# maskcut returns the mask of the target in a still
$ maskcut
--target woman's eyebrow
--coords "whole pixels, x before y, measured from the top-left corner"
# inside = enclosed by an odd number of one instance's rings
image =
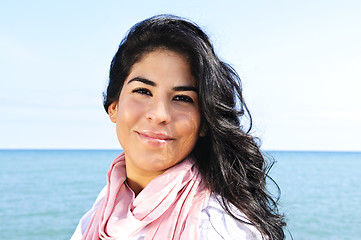
[[[196,87],[192,86],[177,86],[172,89],[175,91],[193,91],[197,93],[198,93],[198,89]]]
[[[151,86],[157,86],[157,84],[151,80],[140,77],[136,77],[130,80],[129,80],[127,84],[130,84],[131,82],[138,81]],[[192,86],[175,86],[177,87],[173,87],[173,91],[193,91],[197,93],[198,93],[198,89],[196,87]]]
[[[156,86],[156,83],[150,80],[143,78],[140,77],[136,77],[134,78],[130,80],[129,80],[127,84],[128,84],[134,81],[138,81],[151,86]]]

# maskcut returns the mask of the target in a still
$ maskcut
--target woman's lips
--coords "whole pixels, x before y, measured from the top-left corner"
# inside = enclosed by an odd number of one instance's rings
[[[146,144],[153,147],[162,147],[174,140],[176,140],[167,134],[159,132],[147,131],[136,131],[136,132],[142,141]]]

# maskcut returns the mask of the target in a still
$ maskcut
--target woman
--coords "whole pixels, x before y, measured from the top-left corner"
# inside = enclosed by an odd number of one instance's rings
[[[104,99],[104,106],[112,122],[116,123],[116,133],[124,152],[114,160],[107,176],[107,185],[99,195],[93,207],[81,220],[72,239],[249,239],[284,239],[283,227],[285,223],[282,216],[278,214],[276,203],[266,192],[266,163],[253,137],[243,127],[240,120],[247,114],[250,123],[251,119],[242,96],[240,80],[237,74],[230,66],[219,60],[206,34],[195,24],[175,16],[163,15],[150,18],[135,25],[121,43],[119,48],[111,63],[109,84]]]

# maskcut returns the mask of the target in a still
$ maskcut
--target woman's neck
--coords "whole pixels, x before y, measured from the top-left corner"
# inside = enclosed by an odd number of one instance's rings
[[[128,168],[126,168],[127,179],[127,183],[130,188],[132,189],[136,196],[154,179],[158,176],[164,172],[150,173],[141,173],[133,171]]]
[[[134,181],[131,179],[127,177],[127,183],[128,185],[134,193],[136,197],[143,189],[144,189],[147,184],[143,185],[145,184],[140,184],[139,182],[135,181]]]

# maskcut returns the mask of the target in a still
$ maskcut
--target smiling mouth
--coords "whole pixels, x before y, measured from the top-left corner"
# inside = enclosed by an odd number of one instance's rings
[[[171,137],[166,134],[147,131],[140,132],[136,131],[137,134],[144,143],[150,146],[155,147],[162,147],[176,139]]]

